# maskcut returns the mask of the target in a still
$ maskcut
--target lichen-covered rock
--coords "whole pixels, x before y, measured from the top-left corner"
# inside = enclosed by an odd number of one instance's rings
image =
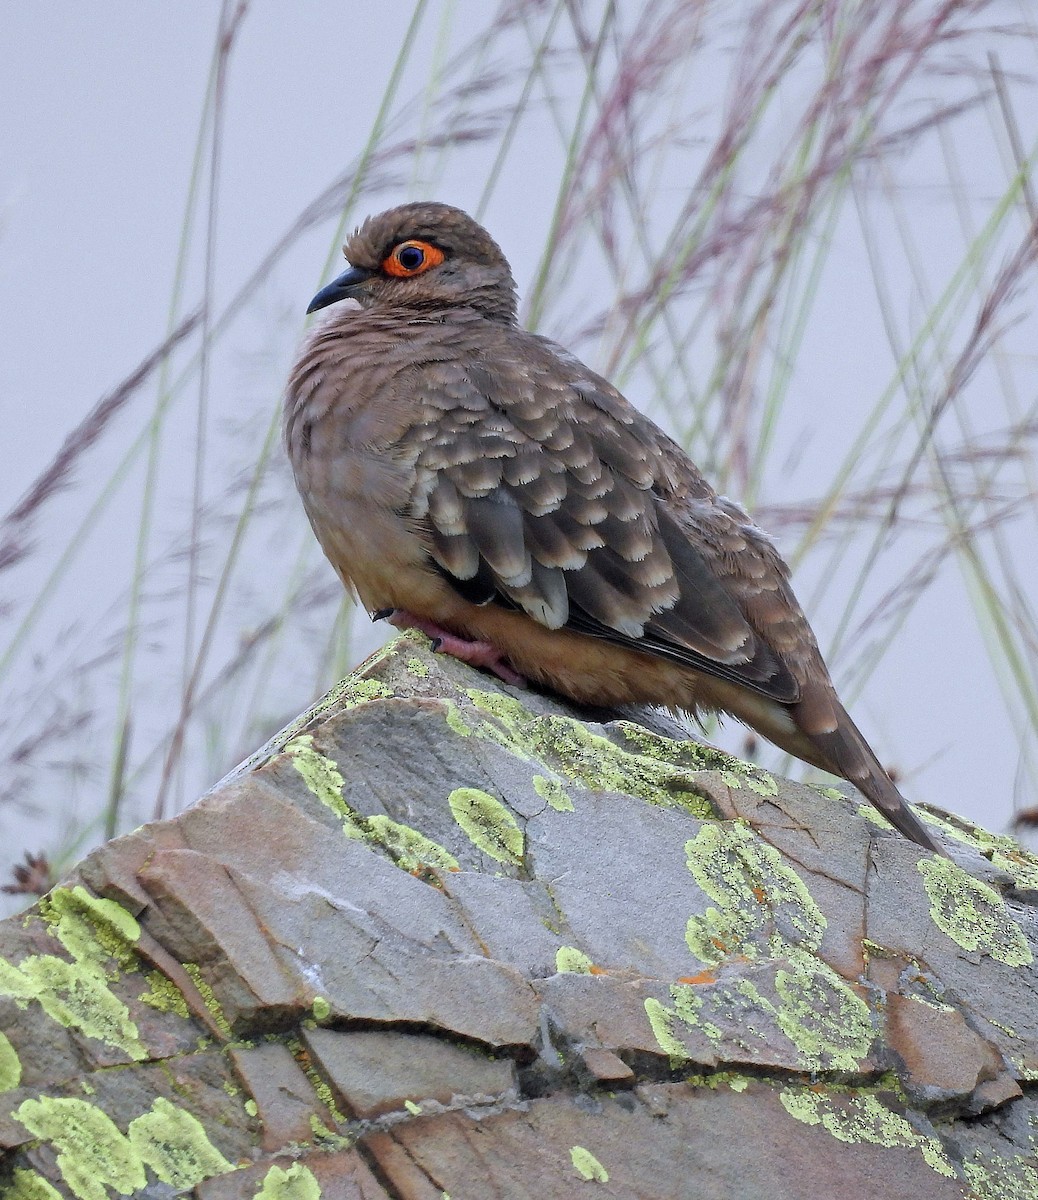
[[[884,828],[872,810],[837,792],[793,784],[684,738],[663,719],[588,717],[549,697],[516,691],[433,654],[420,636],[401,637],[183,815],[103,846],[28,914],[0,925],[0,1195],[26,1200],[191,1193],[207,1200],[352,1198],[424,1200],[578,1196],[744,1198],[1038,1198],[1037,861],[1008,840],[930,814],[958,865],[930,857]]]

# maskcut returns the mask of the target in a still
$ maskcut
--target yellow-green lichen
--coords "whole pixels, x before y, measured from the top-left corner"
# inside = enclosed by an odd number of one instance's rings
[[[676,765],[681,769],[694,771],[730,769],[737,772],[743,769],[754,770],[758,769],[713,746],[698,742],[689,737],[677,740],[649,730],[643,726],[626,720],[617,720],[612,726],[622,735],[624,742],[638,753],[665,763]]]
[[[1016,1039],[1020,1036],[1015,1029],[1007,1025],[1001,1023],[989,1015],[987,1019],[991,1025],[999,1029],[1010,1037]]]
[[[563,973],[591,974],[593,964],[591,959],[579,949],[573,947],[563,946],[556,951],[556,972]]]
[[[191,1188],[203,1180],[233,1169],[233,1165],[212,1145],[201,1122],[190,1113],[161,1096],[152,1101],[151,1110],[130,1121],[127,1139],[142,1163],[151,1168],[159,1180],[179,1189]]]
[[[23,1008],[31,1000],[36,1000],[36,985],[34,981],[25,976],[24,972],[6,959],[0,959],[0,996],[7,996],[17,1003],[19,1008]]]
[[[704,1019],[702,1013],[704,1006],[703,998],[694,987],[686,984],[676,984],[671,987],[671,996],[675,1006],[675,1015],[691,1028],[697,1028],[716,1045],[722,1038],[722,1030],[711,1021]]]
[[[689,1087],[716,1090],[724,1088],[740,1093],[746,1090],[750,1082],[749,1077],[728,1071],[716,1071],[709,1074],[687,1074],[684,1081]]]
[[[323,997],[318,996],[313,999],[312,1006],[312,1011],[314,1019],[318,1021],[322,1021],[327,1019],[331,1011],[331,1007],[328,1001]]]
[[[56,1152],[56,1165],[70,1191],[80,1200],[108,1200],[108,1187],[126,1196],[144,1188],[147,1182],[144,1164],[128,1139],[103,1110],[81,1099],[45,1097],[25,1100],[13,1114],[33,1136],[51,1144]]]
[[[302,1069],[319,1099],[335,1124],[347,1124],[347,1118],[338,1110],[332,1089],[315,1067],[308,1053],[304,1048],[301,1042],[295,1039],[291,1039],[286,1043],[288,1048]],[[310,1122],[314,1136],[325,1140],[339,1138],[338,1134],[324,1126],[316,1114],[312,1114]]]
[[[406,665],[409,672],[415,677],[424,678],[428,676],[429,672],[428,667],[422,659],[415,657],[408,659]]]
[[[449,794],[448,803],[457,823],[477,848],[499,862],[520,865],[523,858],[525,839],[514,818],[500,800],[483,790],[474,788],[457,788]]]
[[[256,1117],[259,1112],[258,1104],[255,1100],[250,1098],[245,1101],[244,1106],[245,1112],[251,1117]]]
[[[265,1175],[260,1189],[255,1193],[254,1200],[319,1200],[322,1194],[320,1185],[310,1169],[300,1163],[295,1163],[289,1167],[272,1166]]]
[[[444,705],[444,715],[447,726],[456,736],[468,737],[473,734],[473,730],[466,721],[461,709],[452,701],[446,699],[440,702]]]
[[[1027,965],[1033,961],[1033,955],[1020,927],[1009,914],[1004,901],[990,886],[978,880],[954,863],[934,857],[920,860],[918,865],[931,906],[931,916],[939,928],[962,948],[969,951],[980,951],[1009,966]]]
[[[686,943],[691,953],[704,963],[715,965],[734,954],[739,953],[753,927],[750,915],[735,908],[718,909],[710,907],[701,915],[694,915],[689,918],[686,927]]]
[[[730,1043],[750,1052],[755,1044],[773,1041],[777,1033],[786,1037],[796,1051],[801,1069],[808,1071],[827,1070],[856,1071],[869,1051],[873,1037],[871,1015],[866,1004],[829,966],[806,952],[787,946],[785,959],[774,973],[774,999],[769,999],[751,978],[739,977],[732,982],[716,981],[705,986],[676,983],[669,988],[673,1009],[652,998],[644,1004],[656,1041],[675,1064],[689,1057],[678,1033],[678,1022],[706,1037],[716,1048]]]
[[[958,816],[949,821],[936,814],[927,813],[928,819],[946,835],[976,850],[990,861],[993,867],[1011,877],[1017,891],[1038,891],[1038,855],[1024,847],[1012,836],[994,833],[969,822]]]
[[[146,1187],[147,1180],[145,1168],[149,1166],[159,1180],[185,1190],[212,1176],[234,1168],[211,1144],[199,1120],[162,1097],[154,1099],[150,1110],[131,1121],[125,1136],[102,1108],[81,1099],[44,1097],[24,1101],[13,1114],[35,1137],[54,1146],[59,1171],[72,1194],[80,1200],[107,1200],[107,1188],[126,1196]]]
[[[556,811],[563,812],[575,811],[573,801],[559,780],[553,779],[537,774],[533,776],[533,786],[538,795],[545,799],[550,807]]]
[[[1026,1059],[1018,1055],[1008,1054],[1005,1059],[1012,1070],[1017,1080],[1020,1084],[1038,1082],[1038,1068],[1033,1059]]]
[[[353,809],[344,798],[344,779],[335,761],[313,748],[313,735],[303,734],[286,744],[285,750],[310,791],[343,822],[342,828],[346,836],[384,849],[395,864],[402,869],[413,872],[430,866],[452,871],[458,868],[457,860],[443,847],[409,826],[392,820],[384,815],[364,816]]]
[[[828,1093],[805,1089],[785,1088],[779,1094],[784,1108],[795,1119],[807,1125],[822,1125],[836,1140],[853,1144],[867,1143],[892,1148],[917,1148],[931,1169],[942,1175],[954,1178],[956,1173],[939,1141],[921,1134],[911,1126],[907,1120],[884,1105],[873,1092],[830,1089]]]
[[[808,953],[789,947],[786,952],[788,965],[775,971],[775,1001],[769,1000],[750,979],[740,979],[732,988],[720,986],[705,994],[711,1001],[708,1011],[722,1011],[727,1008],[739,1014],[738,1025],[743,1046],[749,1034],[767,1040],[760,1018],[778,1028],[796,1050],[803,1069],[814,1071],[825,1069],[855,1071],[868,1054],[873,1038],[871,1015],[866,1004],[829,966]],[[680,1004],[675,1006],[678,1015],[688,1020]],[[696,995],[700,1006],[707,1010],[705,998]],[[738,1004],[740,998],[749,1006],[743,1011]],[[718,1044],[721,1037],[711,1034],[711,1040]],[[701,1016],[696,1023],[708,1030]]]
[[[162,1012],[173,1013],[186,1019],[191,1015],[185,998],[179,987],[159,971],[153,970],[146,975],[146,980],[149,985],[148,990],[140,994],[138,999],[145,1004]]]
[[[149,1056],[139,1039],[137,1026],[132,1020],[127,1006],[110,989],[103,968],[94,961],[69,961],[53,956],[27,956],[17,967],[0,959],[0,994],[13,998],[22,1007],[30,1000],[37,1001],[49,1017],[67,1028],[75,1029],[122,1051],[127,1057],[139,1061]]]
[[[409,1099],[404,1101],[404,1107],[409,1114],[413,1116],[419,1116],[422,1112],[421,1105]]]
[[[687,983],[671,984],[670,992],[674,1007],[668,1008],[653,997],[646,1001],[646,1011],[653,1034],[662,1051],[671,1058],[671,1064],[675,1067],[688,1060],[689,1054],[675,1032],[678,1020],[691,1030],[696,1030],[715,1045],[720,1045],[725,1036],[721,1028],[703,1015],[706,1004],[697,989]],[[726,990],[721,998],[726,1001],[730,996]],[[713,994],[712,1001],[717,999],[719,994]]]
[[[140,927],[135,918],[115,901],[94,896],[80,885],[70,889],[59,887],[39,901],[39,911],[50,932],[77,961],[98,961],[105,958],[113,958],[123,970],[134,970],[137,962],[135,946],[140,936]]]
[[[856,811],[858,816],[880,829],[889,830],[893,828],[891,824],[873,805],[865,803],[858,806]]]
[[[618,721],[615,726],[622,734],[626,743],[637,748],[642,753],[661,762],[680,767],[687,771],[716,771],[728,788],[746,788],[766,797],[778,795],[778,785],[774,777],[762,768],[746,762],[715,748],[689,739],[677,741],[649,731],[630,722]]]
[[[213,1021],[223,1036],[229,1038],[232,1033],[231,1027],[224,1014],[221,1006],[212,988],[205,979],[198,964],[192,963],[182,963],[183,967],[192,980],[201,997],[203,1002]]]
[[[594,1155],[584,1147],[575,1145],[571,1148],[570,1153],[572,1164],[578,1175],[584,1180],[605,1183],[609,1180],[608,1172]]]
[[[867,1005],[831,967],[808,953],[791,949],[788,953],[791,968],[777,970],[775,981],[780,1002],[775,1013],[777,1024],[797,1049],[809,1069],[829,1068],[853,1072],[868,1053],[873,1037],[871,1016]]]
[[[739,764],[744,769],[737,771],[727,768],[720,771],[721,780],[730,788],[738,789],[746,788],[764,797],[771,797],[778,794],[778,786],[773,776],[759,768],[750,767],[749,764]]]
[[[404,870],[413,871],[426,867],[437,867],[447,870],[458,870],[458,860],[443,847],[410,826],[396,822],[382,815],[374,815],[363,820],[371,840],[376,842],[388,851],[396,864]]]
[[[1020,892],[1038,892],[1038,857],[1014,843],[1010,849],[1003,849],[999,847],[985,848],[983,852],[989,857],[993,867],[1004,872],[1013,879],[1014,887]],[[1009,843],[1013,839],[1006,838]]]
[[[360,678],[356,676],[350,676],[343,680],[336,690],[336,702],[346,709],[379,700],[392,698],[394,694],[391,688],[381,681],[373,678]]]
[[[6,1035],[0,1032],[0,1093],[11,1091],[18,1087],[21,1079],[21,1064],[18,1054]]]
[[[330,1128],[315,1114],[311,1114],[309,1121],[313,1143],[325,1150],[340,1150],[350,1148],[354,1143],[353,1139]]]
[[[317,719],[335,709],[347,710],[371,701],[390,698],[395,694],[388,686],[380,681],[351,674],[341,680],[312,706],[296,718],[270,743],[246,762],[251,767],[267,761],[269,751],[284,752],[286,744],[297,738],[299,732],[312,726]],[[361,669],[370,670],[391,654],[394,643],[389,643],[368,657]]]
[[[343,797],[344,779],[335,761],[315,749],[313,735],[303,733],[286,744],[284,751],[291,759],[293,765],[312,794],[331,811],[343,821],[343,831],[349,837],[361,837],[362,833],[357,822],[357,815]]]
[[[654,997],[649,997],[644,1002],[645,1011],[654,1036],[662,1051],[669,1056],[672,1067],[676,1067],[682,1063],[687,1061],[689,1057],[687,1050],[674,1031],[677,1015],[675,1011],[668,1008]]]
[[[33,1170],[15,1169],[10,1190],[6,1194],[7,1200],[62,1200],[60,1193],[44,1178]]]
[[[135,917],[115,901],[94,896],[80,885],[71,889],[58,887],[39,903],[39,913],[49,932],[71,956],[71,961],[52,955],[29,955],[16,965],[0,959],[0,994],[7,994],[21,1006],[35,1000],[54,1021],[119,1049],[130,1059],[142,1060],[149,1056],[125,1003],[109,987],[125,973],[140,969],[135,947],[141,932]],[[142,999],[154,1004],[154,997],[146,992]],[[163,978],[156,972],[151,973],[149,982]],[[188,1015],[185,1006],[174,1009]]]
[[[777,850],[757,837],[744,823],[706,824],[685,846],[687,865],[701,889],[720,906],[689,918],[685,938],[691,952],[704,963],[715,966],[734,954],[754,959],[760,952],[760,935],[767,931],[789,943],[814,950],[819,946],[827,922],[802,880],[782,859]]]
[[[947,1013],[957,1011],[954,1006],[932,1000],[916,993],[907,993],[904,998],[934,1011]]]
[[[563,781],[569,780],[591,791],[609,791],[634,795],[650,803],[682,808],[699,817],[713,816],[713,810],[701,795],[689,770],[649,754],[632,752],[593,732],[577,719],[560,716],[538,716],[531,713],[518,701],[509,696],[472,689],[467,693],[476,708],[495,719],[483,722],[476,732],[483,737],[496,742],[515,755],[549,770]],[[616,726],[623,731],[637,727],[619,721]]]
[[[1038,1172],[1034,1155],[1018,1155],[1007,1159],[977,1150],[962,1165],[973,1195],[978,1200],[1038,1200]]]

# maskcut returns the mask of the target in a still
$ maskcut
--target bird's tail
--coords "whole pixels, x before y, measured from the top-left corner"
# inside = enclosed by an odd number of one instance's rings
[[[850,781],[898,831],[921,847],[947,858],[949,854],[915,815],[848,714],[831,693],[829,699],[831,719],[824,724],[835,724],[835,728],[819,730],[817,723],[803,720],[807,713],[797,713],[799,730],[811,742],[817,765]]]

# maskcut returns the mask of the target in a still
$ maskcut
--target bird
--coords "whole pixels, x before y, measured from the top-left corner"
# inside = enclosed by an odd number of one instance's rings
[[[946,853],[909,807],[842,705],[776,545],[737,503],[716,493],[682,448],[608,382],[560,345],[518,325],[516,285],[507,258],[487,230],[460,208],[429,201],[404,204],[366,219],[343,246],[348,268],[313,297],[307,312],[336,307],[309,330],[287,383],[283,436],[302,504],[323,551],[345,586],[375,618],[426,632],[437,650],[492,672],[512,685],[532,684],[590,706],[656,705],[692,715],[730,714],[793,756],[851,782],[898,831],[927,851]]]

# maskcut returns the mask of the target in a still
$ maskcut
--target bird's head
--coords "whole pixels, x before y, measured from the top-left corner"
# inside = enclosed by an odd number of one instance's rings
[[[441,203],[421,202],[399,206],[367,219],[342,248],[350,268],[315,295],[307,311],[312,312],[346,298],[356,299],[365,309],[398,308],[428,312],[461,306],[473,308],[489,318],[513,324],[516,319],[515,285],[508,263],[498,245],[482,227],[462,210]]]

